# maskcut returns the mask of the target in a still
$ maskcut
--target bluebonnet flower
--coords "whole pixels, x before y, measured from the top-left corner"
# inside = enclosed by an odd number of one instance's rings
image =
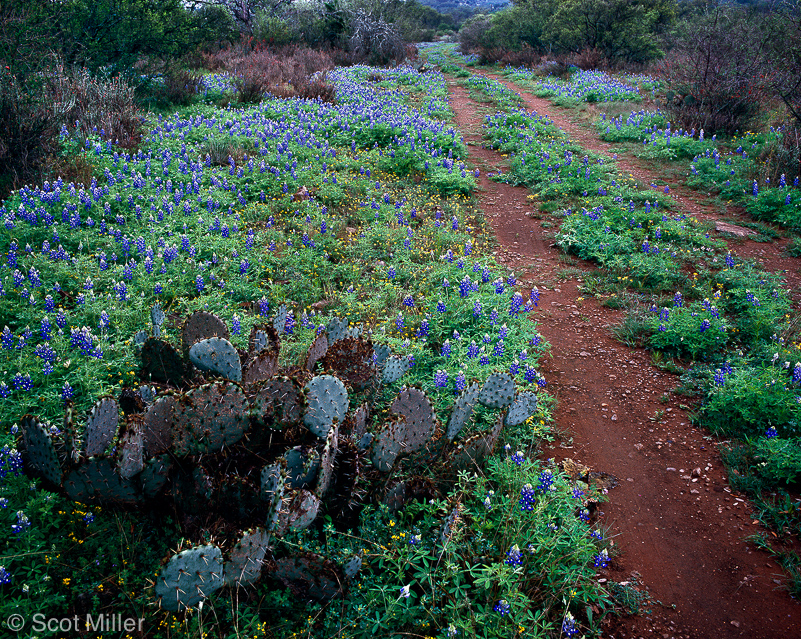
[[[417,332],[417,337],[421,337],[428,336],[430,329],[429,321],[426,317],[421,323],[421,325]]]
[[[447,384],[448,379],[448,375],[446,371],[439,369],[434,373],[434,380],[436,388],[444,388]]]
[[[796,383],[801,383],[801,362],[796,362],[793,371],[792,377],[792,381]]]
[[[257,302],[258,307],[260,316],[267,316],[269,312],[269,300],[265,297],[261,297]]]
[[[791,195],[788,191],[784,204],[788,207],[791,203]]]
[[[387,271],[387,275],[390,280],[393,280],[396,276],[396,271],[394,267],[395,266],[390,266]]]
[[[293,311],[288,311],[286,317],[284,329],[286,334],[290,335],[293,334],[295,326],[296,326],[296,322]]]
[[[479,348],[474,339],[468,347],[467,352],[467,358],[472,359],[478,357],[479,353]]]
[[[55,311],[55,303],[53,299],[52,295],[47,295],[45,299],[44,305],[45,311],[49,313]]]
[[[415,306],[415,302],[413,297],[411,294],[407,294],[404,298],[403,303],[403,305],[409,308],[414,308]]]
[[[577,499],[581,499],[584,495],[585,494],[583,490],[581,490],[578,486],[574,486],[572,490],[572,494],[573,498]]]
[[[536,493],[534,487],[530,484],[527,483],[522,487],[520,495],[519,503],[522,511],[526,512],[530,512],[534,510],[536,503]]]
[[[701,324],[699,328],[699,332],[703,333],[711,327],[711,323],[709,319],[704,319]]]
[[[400,590],[399,599],[402,598],[409,598],[410,594],[410,586],[411,584],[403,586]]]
[[[577,626],[574,618],[572,614],[568,612],[565,616],[563,620],[562,627],[562,631],[566,637],[573,637],[579,634],[579,630]]]
[[[505,290],[505,286],[504,282],[502,278],[497,278],[494,283],[495,291],[496,294],[503,294]]]
[[[556,489],[553,486],[555,479],[553,473],[549,469],[545,469],[540,473],[539,478],[539,482],[537,487],[537,491],[543,493]]]
[[[520,365],[519,361],[516,358],[510,365],[509,371],[509,375],[514,377],[515,376],[519,373]]]
[[[448,310],[447,309],[446,305],[440,300],[439,300],[436,307],[436,311],[439,313],[444,313]]]
[[[509,315],[512,316],[518,314],[523,304],[523,297],[519,292],[515,292],[511,300],[510,305]]]
[[[504,563],[511,566],[518,566],[522,565],[522,553],[518,545],[516,543],[507,551],[506,556]]]
[[[674,307],[682,307],[683,305],[683,300],[682,295],[680,292],[676,292],[674,296],[673,303]]]
[[[482,366],[487,366],[489,363],[489,359],[487,355],[483,353],[482,353],[480,358],[479,359],[479,365]]]
[[[158,295],[162,294],[163,290],[162,284],[158,283],[154,286],[154,295]]]
[[[0,565],[0,585],[2,585],[10,583],[12,579],[12,575],[6,570],[5,566]]]
[[[4,399],[8,397],[10,393],[10,389],[8,385],[4,382],[0,382],[0,398]]]
[[[12,532],[15,534],[19,534],[23,532],[30,526],[30,522],[28,518],[23,511],[17,511],[17,520],[16,524],[12,524]]]
[[[466,386],[466,379],[463,371],[459,371],[455,379],[455,388],[457,392],[463,391]]]
[[[486,494],[484,501],[483,499],[483,503],[484,507],[488,510],[492,510],[492,497],[494,497],[495,492],[491,490]]]
[[[13,344],[14,336],[7,324],[0,335],[0,343],[3,349],[7,350],[11,350],[13,348]]]
[[[404,319],[402,314],[403,313],[399,312],[395,320],[395,323],[397,330],[401,331],[404,329],[405,325]]]
[[[446,289],[450,287],[450,283],[448,279],[447,278],[443,278],[442,286],[445,290]]]
[[[452,352],[451,345],[449,340],[446,340],[443,344],[441,348],[441,356],[448,358],[450,357]]]
[[[599,568],[604,568],[608,565],[609,561],[608,551],[604,548],[600,553],[596,554],[593,559],[593,563],[594,567]]]
[[[65,403],[73,398],[74,394],[74,391],[68,382],[64,382],[61,393],[62,399]]]
[[[589,510],[585,509],[580,510],[577,515],[578,519],[586,523],[589,523],[590,519],[590,515]]]
[[[522,465],[525,460],[525,457],[522,451],[517,451],[510,456],[510,460],[518,467]]]
[[[754,198],[758,197],[759,187],[758,189],[758,184],[756,180],[753,181],[752,194]]]
[[[502,617],[510,613],[511,607],[509,603],[504,599],[502,599],[497,602],[493,608],[493,610],[501,615]]]
[[[29,391],[32,389],[32,380],[30,374],[23,374],[18,372],[12,380],[12,385],[16,390]]]
[[[594,530],[590,532],[590,537],[598,541],[602,541],[603,540],[603,536],[601,532],[596,530]]]
[[[770,439],[778,437],[778,433],[777,429],[773,426],[770,426],[765,432],[765,437],[769,439]]]

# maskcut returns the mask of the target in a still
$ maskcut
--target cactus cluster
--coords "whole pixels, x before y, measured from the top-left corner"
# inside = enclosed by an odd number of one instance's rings
[[[414,475],[413,468],[422,460],[442,476],[479,463],[494,448],[505,424],[521,424],[536,408],[536,394],[517,393],[511,376],[495,372],[482,386],[472,382],[455,401],[445,432],[439,425],[431,402],[423,390],[404,385],[387,406],[370,406],[382,385],[396,381],[407,371],[409,363],[336,318],[318,335],[297,366],[279,368],[281,319],[287,312],[284,306],[271,324],[252,329],[247,352],[234,348],[223,320],[205,311],[192,314],[182,326],[180,350],[161,337],[147,337],[141,344],[143,386],[126,390],[120,398],[102,397],[81,423],[69,405],[60,436],[33,416],[23,418],[20,437],[30,467],[73,500],[178,512],[185,527],[198,530],[226,520],[222,531],[214,531],[219,543],[177,552],[163,567],[156,580],[155,594],[163,607],[176,611],[195,606],[217,588],[252,584],[265,571],[299,595],[323,600],[342,595],[361,565],[361,557],[351,557],[342,567],[321,556],[272,557],[270,538],[313,525],[325,515],[343,528],[352,526],[363,504],[373,501],[397,510],[413,499],[431,498],[439,494],[435,481]],[[502,410],[493,429],[459,441],[459,435],[477,403]],[[159,307],[151,313],[154,331],[165,319]],[[357,393],[365,402],[351,409],[351,400]]]

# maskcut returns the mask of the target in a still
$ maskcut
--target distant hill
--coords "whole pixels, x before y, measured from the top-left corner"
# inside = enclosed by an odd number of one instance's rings
[[[499,10],[511,4],[509,0],[419,0],[420,3],[431,7],[442,13],[459,13],[467,11],[472,13],[476,13],[484,11],[489,12]]]

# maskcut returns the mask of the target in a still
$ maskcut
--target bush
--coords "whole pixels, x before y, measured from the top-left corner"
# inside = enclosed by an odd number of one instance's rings
[[[692,128],[730,135],[745,130],[758,114],[760,104],[768,94],[769,88],[765,79],[763,52],[766,38],[763,22],[750,19],[745,13],[718,7],[710,13],[686,24],[678,37],[672,50],[659,68],[667,87],[665,107],[673,124],[688,129]]]
[[[761,438],[755,443],[753,452],[759,474],[774,484],[792,484],[797,483],[801,474],[801,438],[794,438],[784,439],[776,437],[770,438]]]

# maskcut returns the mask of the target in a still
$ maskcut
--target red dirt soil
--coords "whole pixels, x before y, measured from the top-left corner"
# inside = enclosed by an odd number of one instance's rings
[[[757,639],[801,637],[801,606],[781,587],[787,577],[770,555],[744,540],[761,529],[744,497],[729,488],[718,448],[721,443],[691,424],[683,399],[671,393],[679,378],[655,367],[648,351],[628,347],[613,339],[609,328],[623,320],[624,313],[603,307],[593,298],[581,300],[580,277],[564,277],[565,260],[548,239],[541,222],[526,215],[534,211],[525,189],[489,181],[486,176],[504,166],[501,154],[483,147],[481,108],[460,85],[449,83],[456,123],[470,149],[470,160],[481,172],[478,201],[498,241],[497,259],[529,285],[538,285],[542,298],[534,316],[540,332],[551,345],[551,353],[539,363],[549,391],[559,402],[554,415],[558,432],[565,433],[564,441],[543,452],[559,461],[568,458],[619,478],[620,485],[610,491],[601,521],[619,552],[599,577],[621,583],[636,579],[652,596],[651,614],[605,620],[602,636],[610,638],[649,637],[692,639],[742,637]],[[782,256],[774,245],[739,241],[731,250],[745,257],[762,257],[765,268],[787,270],[788,285],[799,287],[801,261]],[[605,143],[561,114],[549,102],[524,94],[525,108],[547,116],[583,147],[604,152]],[[687,212],[712,218],[715,212],[697,205],[683,186],[670,184],[671,194]],[[618,165],[648,185],[657,176],[638,164],[618,161]],[[589,263],[579,263],[581,270],[594,270]]]

